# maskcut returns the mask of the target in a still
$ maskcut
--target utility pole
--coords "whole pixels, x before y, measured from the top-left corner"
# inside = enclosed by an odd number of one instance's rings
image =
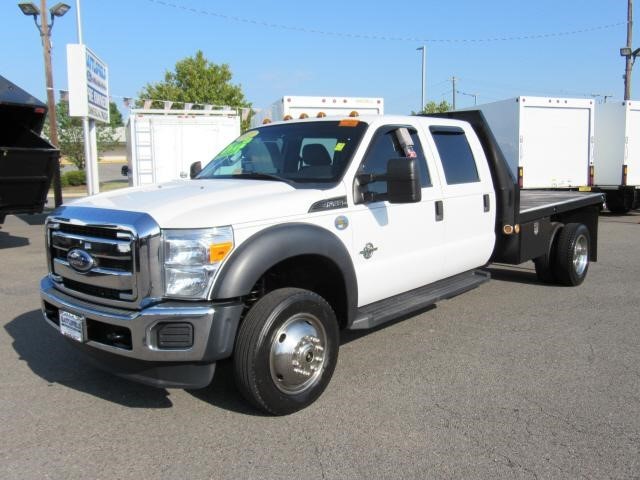
[[[635,58],[632,53],[626,54],[626,59],[624,81],[624,100],[627,101],[631,99],[631,79],[633,63]],[[628,0],[627,27],[627,48],[630,53],[632,50],[632,38],[633,16],[633,0]]]
[[[452,108],[455,112],[456,108],[456,78],[454,75],[452,78]]]
[[[51,58],[51,41],[50,28],[47,17],[47,9],[46,0],[41,0],[41,10],[42,14],[40,15],[41,23],[40,33],[42,42],[45,68],[46,86],[47,99],[49,119],[49,136],[52,144],[59,149],[59,144],[57,120],[56,108],[53,84],[53,80]],[[59,158],[58,163],[54,169],[53,185],[54,193],[54,202],[56,208],[63,203],[61,185]]]

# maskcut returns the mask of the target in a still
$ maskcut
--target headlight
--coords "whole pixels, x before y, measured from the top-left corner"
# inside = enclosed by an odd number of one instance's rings
[[[163,230],[164,278],[164,290],[166,296],[193,299],[205,299],[217,271],[222,262],[233,248],[233,232],[231,227],[219,227],[219,228],[188,230]]]

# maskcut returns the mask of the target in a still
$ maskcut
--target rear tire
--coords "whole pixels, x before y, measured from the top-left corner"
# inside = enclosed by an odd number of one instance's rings
[[[559,234],[555,259],[555,265],[554,272],[559,283],[569,286],[576,286],[581,284],[586,277],[589,265],[590,239],[589,229],[584,224],[574,223],[570,223],[565,225]]]
[[[243,396],[258,409],[274,415],[290,414],[311,404],[322,394],[330,380],[337,362],[339,343],[338,323],[331,307],[322,297],[310,291],[296,288],[282,288],[268,293],[251,307],[239,329],[234,356],[234,367],[236,383]]]

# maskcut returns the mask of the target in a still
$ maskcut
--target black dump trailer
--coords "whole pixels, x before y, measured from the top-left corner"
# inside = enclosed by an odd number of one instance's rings
[[[39,213],[43,210],[52,179],[59,170],[59,150],[40,136],[44,123],[47,111],[46,105],[0,75],[0,225],[4,220],[6,215],[21,213]]]

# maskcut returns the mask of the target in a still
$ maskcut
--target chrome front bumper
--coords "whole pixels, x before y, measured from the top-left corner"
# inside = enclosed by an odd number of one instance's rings
[[[216,361],[228,357],[232,354],[236,331],[243,308],[241,303],[179,302],[165,302],[140,310],[129,310],[98,305],[70,296],[56,289],[49,277],[44,277],[40,287],[43,314],[48,324],[59,331],[59,311],[66,311],[86,318],[88,334],[85,342],[69,341],[96,359],[100,366],[117,374],[131,379],[156,386],[190,388],[202,387],[210,382]],[[192,325],[192,344],[184,348],[162,348],[158,333],[160,328],[168,324]],[[200,366],[204,376],[198,376],[198,381],[192,381],[193,371]],[[126,336],[126,341],[110,342],[109,337]],[[180,379],[179,367],[185,367],[185,380]]]

